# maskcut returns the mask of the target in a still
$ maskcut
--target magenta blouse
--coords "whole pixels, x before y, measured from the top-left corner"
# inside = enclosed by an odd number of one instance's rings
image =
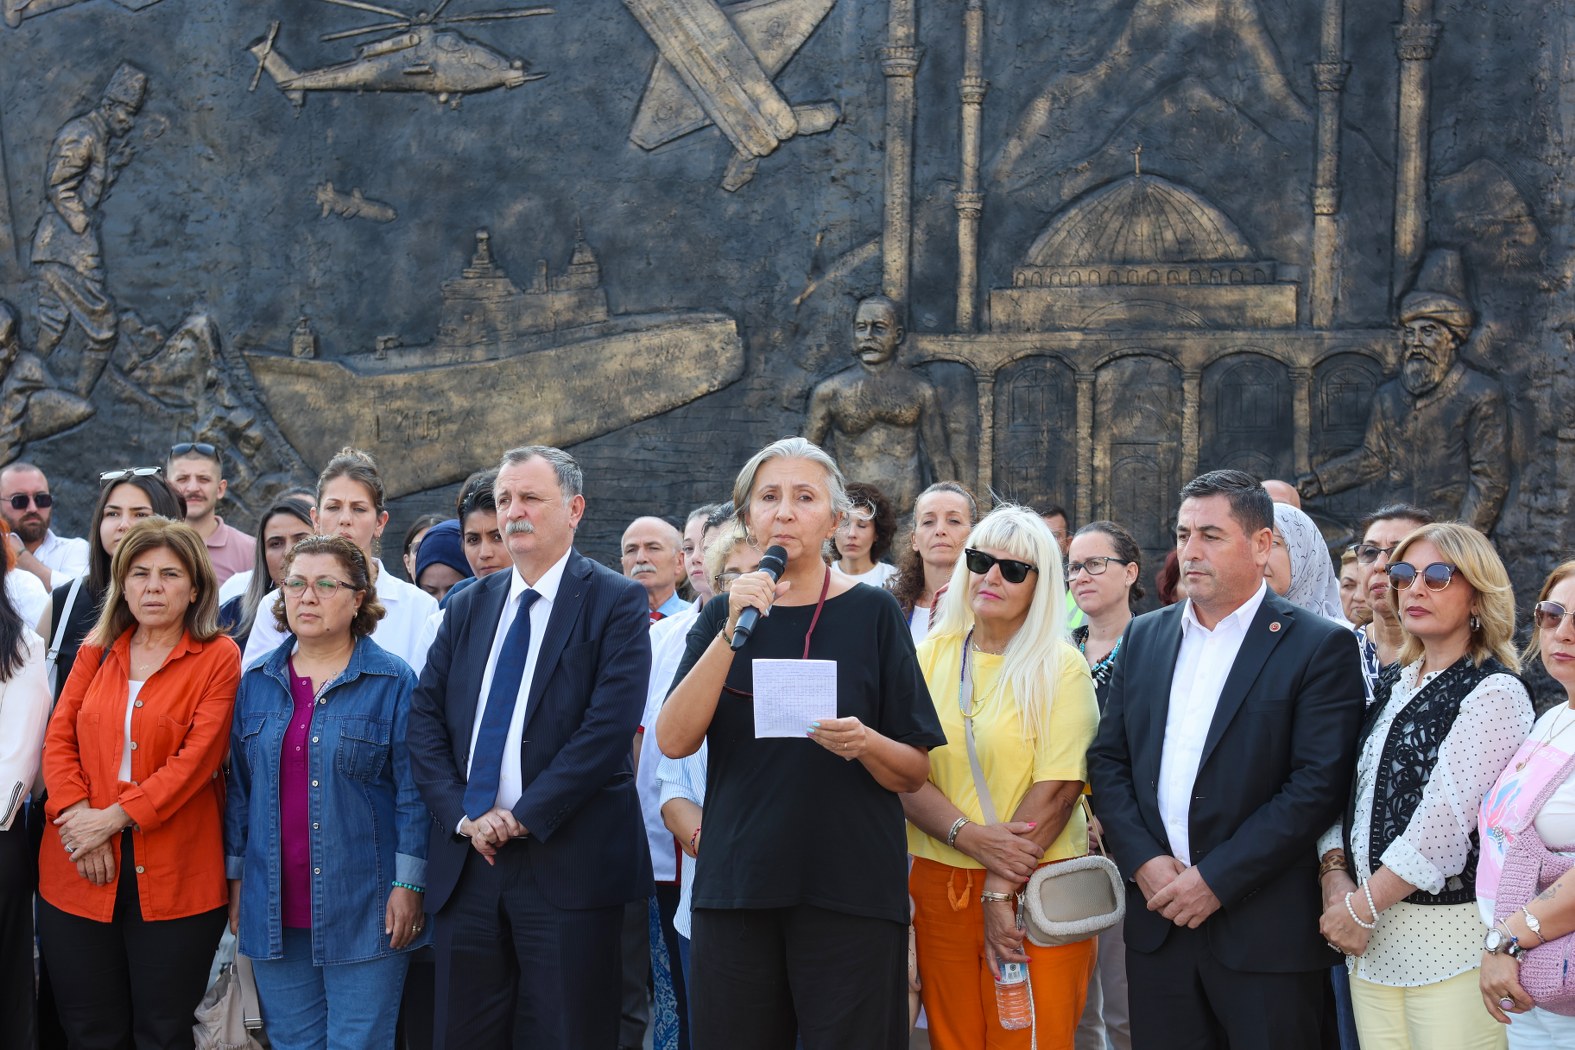
[[[312,897],[309,810],[309,776],[307,747],[315,699],[311,679],[295,675],[293,661],[288,664],[294,713],[284,735],[280,765],[280,816],[282,859],[281,887],[283,927],[309,929],[312,925]]]

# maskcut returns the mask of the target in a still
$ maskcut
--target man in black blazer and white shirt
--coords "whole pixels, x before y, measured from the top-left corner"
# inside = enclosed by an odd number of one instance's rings
[[[646,589],[576,553],[571,542],[584,510],[581,471],[571,456],[557,449],[531,445],[504,454],[495,485],[499,518],[514,567],[465,590],[447,609],[412,702],[407,739],[414,776],[435,821],[429,847],[424,908],[436,917],[436,1046],[467,1050],[515,1047],[615,1050],[619,1025],[620,920],[625,902],[645,898],[652,879],[629,748],[643,709],[650,664]]]
[[[1352,632],[1267,591],[1263,574],[1273,539],[1273,503],[1256,478],[1226,470],[1207,473],[1183,487],[1175,537],[1188,600],[1136,619],[1128,626],[1088,768],[1107,842],[1129,883],[1125,936],[1133,1017],[1134,1048],[1284,1050],[1319,1047],[1324,984],[1338,956],[1318,933],[1317,836],[1335,820],[1349,791],[1364,695],[1360,657]]]

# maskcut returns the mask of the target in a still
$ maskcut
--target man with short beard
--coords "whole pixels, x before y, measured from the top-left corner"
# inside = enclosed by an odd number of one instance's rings
[[[36,465],[18,461],[0,470],[0,513],[11,528],[10,542],[16,557],[16,565],[38,577],[47,590],[88,572],[89,546],[85,539],[57,536],[50,527],[52,516],[52,498],[47,477]]]
[[[1459,254],[1451,250],[1432,253],[1415,287],[1401,302],[1403,357],[1401,374],[1379,387],[1362,445],[1317,467],[1297,480],[1297,488],[1306,499],[1339,492],[1366,482],[1385,479],[1384,496],[1433,509],[1445,519],[1456,518],[1488,534],[1497,521],[1509,484],[1507,407],[1500,382],[1462,361],[1458,352],[1472,331],[1476,315],[1466,298]]]

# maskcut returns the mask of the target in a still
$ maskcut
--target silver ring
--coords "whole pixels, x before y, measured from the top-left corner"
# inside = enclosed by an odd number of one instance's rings
[[[74,845],[69,845],[64,847],[68,854],[72,854],[76,851],[77,847]]]
[[[1504,1009],[1508,1010],[1514,1006],[1514,1000],[1510,997],[1506,996],[1499,999],[1499,1005]]]

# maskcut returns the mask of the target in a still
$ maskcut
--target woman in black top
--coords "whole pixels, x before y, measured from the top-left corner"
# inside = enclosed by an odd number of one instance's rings
[[[100,474],[101,491],[92,516],[88,576],[61,585],[53,589],[50,648],[58,651],[53,688],[57,700],[71,671],[80,643],[98,619],[100,603],[109,585],[111,558],[125,532],[143,518],[156,515],[180,521],[185,519],[185,501],[163,478],[162,467],[145,467],[110,471]]]
[[[1145,591],[1141,583],[1141,552],[1134,538],[1123,526],[1110,521],[1095,521],[1078,530],[1068,546],[1066,580],[1073,599],[1085,617],[1085,623],[1074,630],[1071,637],[1088,662],[1100,710],[1104,711],[1110,682],[1125,632]],[[1100,933],[1095,972],[1089,982],[1087,998],[1076,1036],[1078,1045],[1108,1045],[1117,1050],[1131,1048],[1130,1020],[1122,923]],[[1098,843],[1098,818],[1091,826],[1091,846]]]
[[[784,548],[787,564],[776,584],[764,571],[746,574],[706,606],[689,635],[688,648],[656,727],[658,745],[670,757],[685,757],[707,743],[706,849],[696,871],[692,927],[693,1037],[695,1047],[791,1048],[799,1038],[806,1049],[897,1050],[907,1045],[906,927],[908,922],[904,828],[899,793],[916,790],[928,776],[927,748],[945,745],[901,611],[892,595],[832,574],[821,553],[848,509],[843,479],[832,459],[807,440],[790,437],[767,447],[745,464],[733,495],[753,546]],[[807,740],[755,738],[752,662],[759,659],[824,660],[836,663],[837,716],[804,726]],[[730,645],[739,617],[747,607],[767,611],[736,655]]]
[[[1097,701],[1103,712],[1111,675],[1124,632],[1135,613],[1136,604],[1145,593],[1141,583],[1141,552],[1135,540],[1126,529],[1112,521],[1096,521],[1078,530],[1068,547],[1066,581],[1075,603],[1085,616],[1085,623],[1073,631],[1073,641],[1086,658],[1095,683]]]

